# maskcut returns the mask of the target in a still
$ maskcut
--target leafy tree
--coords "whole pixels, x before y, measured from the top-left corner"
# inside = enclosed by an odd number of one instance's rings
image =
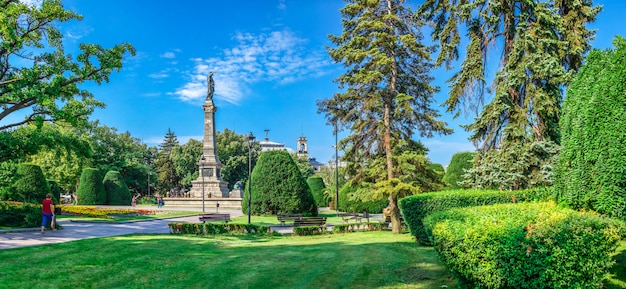
[[[285,151],[273,150],[262,153],[251,175],[252,186],[251,205],[251,213],[256,215],[265,214],[282,214],[301,213],[306,215],[317,216],[317,207],[311,191],[309,187],[289,153]],[[242,211],[247,213],[247,207],[248,189],[246,187],[242,204]]]
[[[562,135],[562,150],[556,165],[554,185],[558,201],[577,209],[591,209],[610,216],[624,218],[626,214],[626,134],[626,68],[626,39],[617,36],[613,42],[615,49],[593,50],[589,55],[586,62],[569,87],[563,106],[563,115],[561,119]]]
[[[338,191],[340,189],[344,186],[347,181],[345,172],[345,168],[339,167],[336,171],[334,167],[328,167],[324,166],[316,175],[321,177],[324,181],[325,187],[323,191],[325,198],[331,202],[329,206],[336,209],[335,206],[337,203],[335,202]]]
[[[0,200],[9,200],[14,193],[13,185],[16,179],[16,174],[18,163],[14,161],[6,161],[4,162],[0,162]]]
[[[458,152],[453,155],[450,162],[446,172],[442,180],[449,185],[452,189],[456,189],[460,188],[459,182],[464,181],[464,176],[468,170],[474,166],[473,161],[475,156],[475,152]]]
[[[9,197],[9,200],[38,203],[45,199],[46,194],[51,193],[48,183],[40,167],[32,164],[23,163],[18,165],[16,173],[16,180],[13,186],[15,193]]]
[[[312,168],[310,163],[308,157],[301,157],[294,153],[295,154],[291,154],[291,155],[299,169],[304,178],[307,179],[314,174],[313,168]]]
[[[386,175],[374,181],[387,181],[398,178],[393,162],[395,145],[401,145],[399,140],[410,141],[416,131],[423,137],[430,137],[435,133],[451,133],[444,122],[435,119],[440,115],[431,106],[438,88],[431,86],[432,77],[429,75],[433,67],[430,56],[434,49],[421,43],[423,37],[420,28],[423,23],[413,16],[413,12],[404,6],[402,0],[363,1],[351,0],[341,9],[343,30],[342,35],[330,35],[330,39],[337,47],[328,49],[329,56],[336,62],[342,63],[348,68],[347,72],[336,79],[339,87],[344,90],[331,98],[318,101],[319,111],[325,113],[329,123],[336,123],[350,130],[351,134],[341,140],[340,145],[345,151],[344,159],[355,173],[353,181],[357,182],[361,180],[363,172],[363,162],[383,156]],[[397,204],[397,196],[392,194],[387,196],[391,210],[393,233],[401,232],[400,214]],[[395,190],[383,190],[389,192]]]
[[[103,180],[103,184],[105,189],[107,200],[107,205],[129,205],[131,202],[131,195],[129,189],[126,185],[124,181],[123,177],[121,173],[117,171],[108,171]]]
[[[100,171],[94,168],[85,168],[82,173],[79,181],[78,190],[77,188],[78,201],[80,205],[102,205],[106,204],[107,198],[106,192],[103,183],[103,179],[101,175]]]
[[[458,117],[462,108],[482,109],[474,122],[466,127],[472,134],[470,138],[484,154],[502,155],[511,150],[531,152],[531,147],[543,142],[554,142],[553,146],[560,142],[558,126],[563,87],[569,83],[573,74],[580,68],[584,54],[589,51],[594,32],[586,28],[586,24],[594,21],[601,8],[592,6],[592,1],[538,1],[516,0],[511,1],[479,0],[457,1],[427,0],[418,11],[418,15],[434,24],[433,40],[439,41],[441,50],[436,61],[437,66],[445,63],[447,69],[452,69],[452,63],[459,59],[459,47],[462,41],[460,29],[467,28],[466,54],[458,70],[449,80],[451,91],[445,103],[448,111],[455,111]],[[497,72],[493,75],[488,75],[495,65],[490,65],[487,60],[494,57],[492,51],[499,55]],[[528,159],[511,159],[516,167],[533,167],[531,163],[521,164]],[[480,162],[477,166],[491,166],[489,162]],[[484,105],[486,99],[491,99],[490,103]],[[492,77],[493,83],[486,83]],[[496,157],[487,156],[490,160]]]
[[[65,53],[63,45],[63,34],[55,27],[55,23],[82,19],[80,15],[64,9],[60,0],[43,1],[40,6],[31,5],[19,0],[5,0],[0,3],[0,41],[0,132],[30,123],[40,124],[46,121],[57,121],[62,120],[73,126],[81,126],[87,124],[87,118],[95,108],[105,106],[102,102],[95,99],[91,93],[80,88],[81,84],[90,81],[100,84],[108,81],[111,73],[121,68],[123,59],[127,53],[134,55],[135,51],[131,44],[125,43],[106,49],[96,44],[79,44],[80,53],[74,56]],[[18,115],[24,115],[23,120],[14,121]],[[27,143],[35,147],[39,143]]]
[[[191,182],[197,179],[199,175],[198,161],[200,160],[202,153],[202,142],[192,139],[190,139],[186,144],[175,146],[172,150],[170,155],[176,174],[181,181],[181,185],[187,190],[191,187]]]
[[[353,185],[349,183],[345,183],[339,190],[339,211],[348,212],[362,212],[367,210],[368,213],[377,214],[382,213],[384,208],[388,206],[388,201],[384,199],[372,200],[374,199],[363,200],[356,196],[361,195],[365,191],[373,191],[369,194],[374,194],[375,189],[370,186],[363,186],[360,184]]]
[[[228,182],[231,191],[237,181],[241,181],[246,182],[248,179],[248,147],[249,147],[247,135],[240,135],[228,129],[224,129],[224,132],[216,132],[217,154],[223,166],[222,169],[222,177],[224,181]],[[253,149],[251,154],[252,166],[256,163],[261,151],[260,146],[257,141],[253,145]]]
[[[317,176],[312,176],[307,179],[307,183],[309,186],[313,195],[315,202],[318,207],[327,207],[329,204],[329,200],[324,193],[325,185],[324,186],[324,181],[321,177]]]

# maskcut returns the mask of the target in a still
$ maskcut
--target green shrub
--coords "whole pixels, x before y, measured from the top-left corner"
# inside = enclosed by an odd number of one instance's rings
[[[307,179],[307,183],[309,186],[313,195],[315,202],[318,207],[328,207],[329,205],[329,200],[325,194],[324,193],[325,186],[324,182],[322,178],[318,176],[312,176]]]
[[[592,213],[583,213],[556,207],[553,202],[542,203],[506,204],[452,209],[431,214],[424,219],[424,223],[428,230],[432,231],[435,247],[450,270],[465,288],[602,288],[602,281],[613,263],[612,256],[619,241],[618,231],[614,221]]]
[[[131,205],[131,195],[129,189],[126,184],[121,173],[117,171],[109,171],[105,176],[103,182],[104,187],[106,192],[107,200],[107,204],[112,205]]]
[[[0,226],[19,228],[25,228],[40,227],[42,220],[41,205],[17,202],[0,202]]]
[[[475,154],[474,152],[460,152],[454,154],[446,171],[442,180],[446,183],[449,184],[452,189],[457,189],[461,187],[457,182],[463,181],[465,172],[473,167],[473,161]]]
[[[78,201],[80,205],[101,205],[106,204],[106,192],[102,181],[102,177],[98,169],[91,168],[87,168],[83,170],[79,182],[78,190],[77,188]]]
[[[229,223],[231,224],[215,223],[173,223],[168,223],[168,225],[172,234],[186,234],[207,235],[230,234],[270,234],[271,227],[267,226],[260,226],[252,224],[237,224]]]
[[[9,200],[20,201],[34,203],[41,203],[47,194],[51,192],[46,179],[40,167],[32,164],[18,164],[16,175],[16,180],[14,184],[14,188],[15,192]]]
[[[13,161],[5,161],[0,163],[0,201],[5,201],[10,199],[15,192],[15,188],[12,186],[15,184],[15,180],[17,169],[18,164]]]
[[[338,224],[334,225],[332,229],[332,233],[346,233],[350,232],[369,231],[378,231],[389,230],[389,223],[379,222],[374,223],[370,222],[371,223],[358,223],[342,224]]]
[[[386,199],[375,201],[364,201],[358,200],[353,197],[356,191],[361,188],[355,186],[351,186],[347,183],[339,190],[339,210],[345,212],[356,212],[360,213],[366,210],[370,213],[375,214],[382,213],[383,209],[389,205],[389,201]]]
[[[563,103],[563,110],[560,122],[562,141],[562,149],[555,166],[554,186],[557,193],[557,201],[576,209],[590,209],[615,217],[626,218],[626,129],[626,44],[626,39],[619,37],[614,40],[615,49],[595,50],[589,53],[587,60],[568,88],[566,97]]]
[[[419,243],[426,245],[432,244],[423,226],[423,219],[429,214],[454,208],[486,205],[504,203],[536,201],[542,201],[550,199],[551,193],[550,188],[534,188],[525,190],[513,191],[481,190],[452,190],[420,194],[404,198],[399,201],[399,206],[405,221],[411,232]]]
[[[53,196],[53,200],[54,204],[60,204],[61,196],[61,192],[62,190],[58,184],[58,183],[52,180],[48,180],[48,185]]]
[[[326,226],[300,226],[298,227],[294,227],[293,230],[293,235],[297,236],[301,236],[320,235],[324,234],[328,231]]]
[[[263,152],[260,156],[251,176],[252,186],[251,213],[256,215],[269,214],[288,214],[301,213],[305,216],[317,216],[317,208],[313,196],[309,187],[293,159],[288,152],[275,150]],[[242,206],[242,212],[247,213],[248,183],[246,186]]]

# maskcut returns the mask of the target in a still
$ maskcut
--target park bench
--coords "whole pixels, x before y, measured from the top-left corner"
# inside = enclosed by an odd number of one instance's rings
[[[342,218],[342,221],[344,224],[349,222],[351,220],[355,220],[355,222],[361,222],[361,218],[359,214],[357,213],[339,213],[338,216]]]
[[[285,225],[285,222],[289,221],[290,222],[303,217],[302,214],[278,214],[277,217],[278,221],[282,224],[280,225]]]
[[[294,219],[294,227],[303,226],[324,226],[326,223],[326,218],[324,217],[303,217],[298,219]]]
[[[226,223],[230,221],[230,214],[219,214],[215,213],[217,214],[203,214],[199,216],[199,220],[202,222],[222,221],[226,222]]]

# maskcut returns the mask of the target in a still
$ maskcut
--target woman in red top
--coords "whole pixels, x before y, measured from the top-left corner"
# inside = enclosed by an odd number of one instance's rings
[[[43,235],[46,226],[48,222],[50,222],[52,230],[55,231],[53,219],[54,217],[54,205],[52,199],[52,194],[48,193],[45,200],[43,200],[42,205],[42,219],[41,232]]]

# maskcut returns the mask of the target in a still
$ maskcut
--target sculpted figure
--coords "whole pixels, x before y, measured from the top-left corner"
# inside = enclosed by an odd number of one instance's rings
[[[210,72],[208,77],[207,80],[207,84],[208,90],[206,99],[211,101],[214,93],[214,87],[213,72]]]

